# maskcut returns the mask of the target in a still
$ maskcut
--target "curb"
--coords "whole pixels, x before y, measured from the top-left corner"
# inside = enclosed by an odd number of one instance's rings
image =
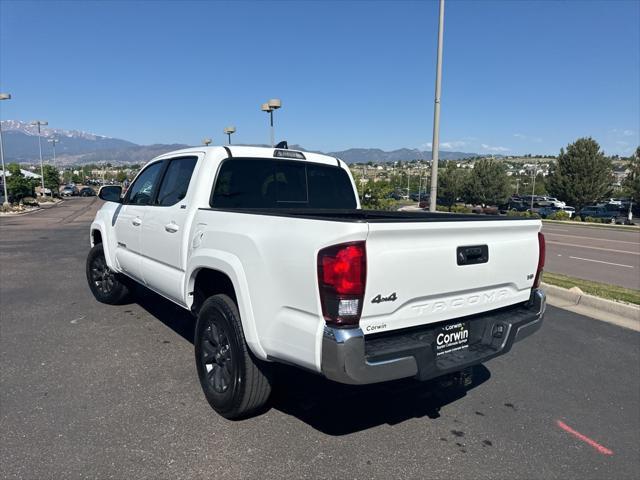
[[[586,294],[577,287],[568,289],[552,285],[546,283],[542,283],[542,287],[547,295],[548,303],[554,306],[565,309],[597,319],[637,331],[640,331],[640,306],[622,303]]]
[[[638,224],[633,225],[603,224],[588,222],[581,222],[569,220],[553,220],[541,219],[543,224],[558,225],[573,226],[581,228],[589,228],[606,229],[622,231],[627,231],[636,232],[640,231],[640,226],[636,225]]]

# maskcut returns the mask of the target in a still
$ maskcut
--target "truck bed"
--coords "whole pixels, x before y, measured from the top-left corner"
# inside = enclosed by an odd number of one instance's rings
[[[248,214],[303,218],[313,220],[344,222],[375,223],[433,222],[491,221],[532,220],[524,217],[477,214],[465,214],[445,212],[416,212],[354,209],[319,209],[297,208],[235,208],[231,209],[223,208],[201,208],[201,210],[221,211]]]

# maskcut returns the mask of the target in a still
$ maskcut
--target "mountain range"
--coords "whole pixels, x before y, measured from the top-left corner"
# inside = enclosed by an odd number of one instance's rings
[[[183,144],[167,144],[139,145],[132,142],[77,130],[57,129],[41,126],[41,138],[43,159],[48,162],[52,159],[53,151],[51,140],[56,138],[56,160],[59,165],[80,165],[90,163],[108,162],[114,164],[143,163],[163,153],[187,147]],[[36,163],[39,159],[39,150],[37,136],[37,127],[27,122],[15,120],[1,121],[5,158],[5,162]],[[349,163],[404,161],[418,159],[430,160],[433,152],[405,148],[389,151],[378,149],[352,148],[347,150],[326,153]],[[477,156],[476,153],[441,151],[440,158],[444,160],[455,160]],[[301,146],[292,144],[291,149],[306,150]]]

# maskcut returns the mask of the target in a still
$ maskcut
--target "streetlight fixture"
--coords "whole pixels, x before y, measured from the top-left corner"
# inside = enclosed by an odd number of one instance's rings
[[[270,99],[269,101],[261,105],[261,110],[270,114],[271,141],[271,145],[273,148],[275,144],[274,135],[273,112],[278,109],[281,108],[282,104],[280,99]]]
[[[2,138],[2,134],[1,121],[0,122],[0,159],[2,167],[3,173],[3,187],[4,199],[3,206],[6,210],[9,206],[7,189],[6,178],[6,171],[4,161],[4,155]],[[7,93],[0,93],[0,100],[11,100],[11,94]]]
[[[229,126],[225,128],[224,127],[224,132],[228,137],[228,144],[231,145],[231,135],[236,132],[236,127],[234,126]]]
[[[209,146],[212,142],[212,139],[210,138],[204,138],[202,141],[205,146]]]
[[[45,194],[44,173],[43,166],[42,152],[41,139],[41,126],[48,125],[47,121],[38,120],[31,122],[31,126],[37,126],[38,132],[39,153],[41,170],[41,177],[42,195],[44,198]],[[53,190],[52,192],[51,191],[53,197]]]

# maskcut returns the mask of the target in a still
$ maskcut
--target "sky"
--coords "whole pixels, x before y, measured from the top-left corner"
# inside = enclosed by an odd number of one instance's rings
[[[276,140],[285,139],[313,150],[336,151],[351,148],[430,148],[432,138],[438,7],[437,1],[233,1],[30,1],[0,0],[0,91],[12,93],[13,100],[0,102],[1,119],[48,120],[51,127],[82,130],[144,144],[163,143],[199,144],[204,136],[222,144],[224,126],[235,125],[234,143],[269,143],[268,115],[260,111],[260,104],[274,97],[282,99],[282,109],[275,112]],[[443,76],[441,107],[441,149],[486,154],[557,154],[560,148],[582,136],[594,137],[607,154],[629,155],[640,142],[640,0],[574,1],[479,0],[475,1],[447,0],[445,10]]]

